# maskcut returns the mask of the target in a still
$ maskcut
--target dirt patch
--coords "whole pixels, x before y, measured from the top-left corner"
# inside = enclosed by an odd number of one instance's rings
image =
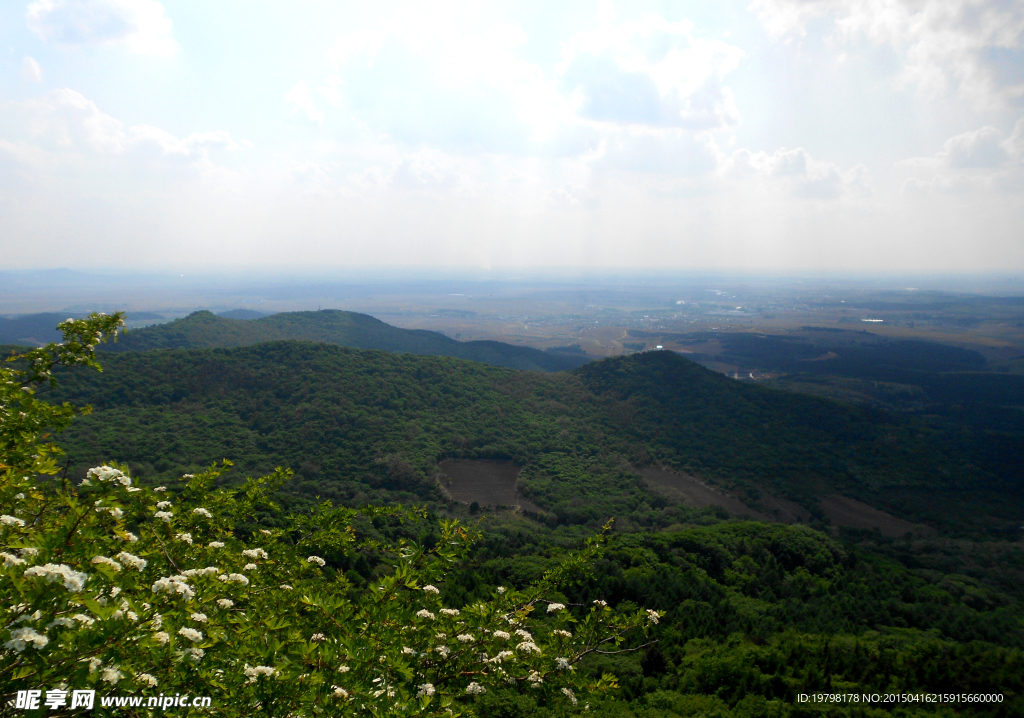
[[[439,464],[440,472],[438,476],[439,486],[451,499],[469,504],[476,502],[482,507],[491,506],[507,506],[526,511],[541,512],[540,507],[521,495],[516,488],[517,478],[522,468],[510,462],[487,460],[445,460]]]
[[[925,536],[932,535],[936,532],[930,527],[905,521],[854,499],[837,494],[822,497],[819,502],[823,512],[831,521],[834,526],[841,526],[865,530],[879,530],[884,536],[898,538],[910,533],[916,536]]]
[[[773,521],[770,517],[747,506],[741,501],[710,486],[687,474],[659,467],[645,467],[635,470],[652,486],[692,507],[700,508],[711,505],[717,505],[725,508],[734,517],[746,517],[762,521]]]
[[[778,522],[791,524],[802,523],[808,523],[813,517],[805,508],[790,500],[766,494],[759,500],[763,512]]]

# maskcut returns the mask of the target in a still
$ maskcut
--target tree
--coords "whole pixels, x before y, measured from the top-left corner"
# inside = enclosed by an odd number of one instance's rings
[[[119,314],[61,323],[66,341],[12,356],[0,371],[0,604],[0,694],[5,699],[71,704],[74,690],[95,690],[99,707],[116,695],[142,707],[173,705],[181,713],[192,711],[194,698],[210,697],[210,705],[193,707],[220,715],[471,715],[475,698],[496,687],[514,687],[572,709],[584,695],[614,686],[611,675],[591,680],[578,665],[589,654],[620,650],[628,632],[645,630],[660,617],[655,611],[615,612],[601,600],[584,607],[561,604],[559,590],[584,572],[603,547],[604,533],[525,591],[497,588],[488,600],[457,608],[442,605],[440,588],[448,572],[465,559],[479,532],[456,521],[440,522],[440,540],[430,550],[391,532],[372,529],[429,519],[424,510],[399,507],[351,509],[324,503],[289,519],[285,528],[257,528],[251,518],[262,511],[279,512],[273,494],[292,474],[283,468],[233,489],[213,488],[230,461],[185,479],[182,491],[136,485],[125,465],[96,466],[77,487],[58,474],[58,449],[46,431],[63,429],[82,408],[50,405],[36,397],[35,386],[51,381],[54,366],[98,366],[94,353],[97,343],[115,337],[123,322]],[[379,577],[358,589],[339,568],[356,552],[371,552],[386,566]]]

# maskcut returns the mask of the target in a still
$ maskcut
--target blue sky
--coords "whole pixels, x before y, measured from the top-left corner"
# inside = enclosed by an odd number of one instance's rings
[[[758,0],[751,2],[428,2],[35,0],[0,4],[0,236],[6,268],[125,266],[138,269],[328,270],[345,267],[609,267],[759,271],[1018,272],[1024,265],[1024,4],[1012,1]]]

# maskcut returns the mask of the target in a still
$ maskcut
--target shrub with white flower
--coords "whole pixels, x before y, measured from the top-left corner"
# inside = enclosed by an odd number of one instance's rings
[[[203,640],[203,633],[197,630],[187,627],[181,627],[177,633],[187,639],[193,642],[198,642]]]
[[[247,678],[249,683],[254,683],[261,677],[273,677],[277,672],[275,668],[268,666],[259,665],[254,667],[246,666],[244,670],[244,673]]]
[[[577,697],[610,687],[611,679],[594,680],[572,666],[597,650],[618,650],[629,631],[645,632],[656,617],[642,611],[618,613],[602,605],[555,609],[561,584],[584,569],[601,551],[600,537],[526,590],[501,587],[486,601],[441,608],[438,587],[467,557],[478,534],[454,521],[442,521],[432,548],[388,543],[364,528],[364,518],[379,523],[427,522],[422,512],[394,507],[336,508],[325,502],[286,518],[272,498],[291,475],[286,469],[219,489],[230,462],[184,477],[180,486],[148,488],[133,479],[127,467],[111,462],[91,469],[80,484],[36,479],[59,472],[58,448],[43,434],[65,428],[76,413],[72,407],[46,405],[33,392],[57,364],[96,366],[93,350],[101,339],[118,331],[120,316],[63,321],[64,343],[26,351],[20,364],[0,364],[0,407],[17,405],[36,429],[16,432],[0,420],[0,670],[6,694],[46,687],[116,687],[127,694],[157,688],[164,694],[209,695],[223,716],[286,715],[298,718],[357,712],[368,715],[465,715],[489,688],[523,684],[552,698],[565,686]],[[365,586],[356,586],[340,572],[309,570],[326,567],[325,554],[342,567],[369,551],[391,563]],[[274,530],[252,525],[268,514],[276,516]]]

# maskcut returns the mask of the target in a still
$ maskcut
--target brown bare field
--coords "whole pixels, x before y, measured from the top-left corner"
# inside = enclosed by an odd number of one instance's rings
[[[932,535],[936,532],[930,527],[905,521],[854,499],[837,494],[833,494],[822,498],[819,502],[824,513],[831,520],[833,525],[866,530],[878,530],[886,537],[901,537],[908,533],[918,536]]]
[[[687,474],[659,467],[645,467],[635,470],[652,486],[692,507],[700,508],[711,505],[721,506],[732,516],[739,518],[746,517],[761,521],[773,521],[770,517],[747,506],[739,500],[712,487]]]
[[[540,508],[519,493],[515,487],[521,468],[511,462],[488,460],[446,460],[439,464],[440,472],[438,479],[439,486],[448,496],[454,500],[469,504],[475,501],[481,506],[505,506],[532,512],[541,512]]]

